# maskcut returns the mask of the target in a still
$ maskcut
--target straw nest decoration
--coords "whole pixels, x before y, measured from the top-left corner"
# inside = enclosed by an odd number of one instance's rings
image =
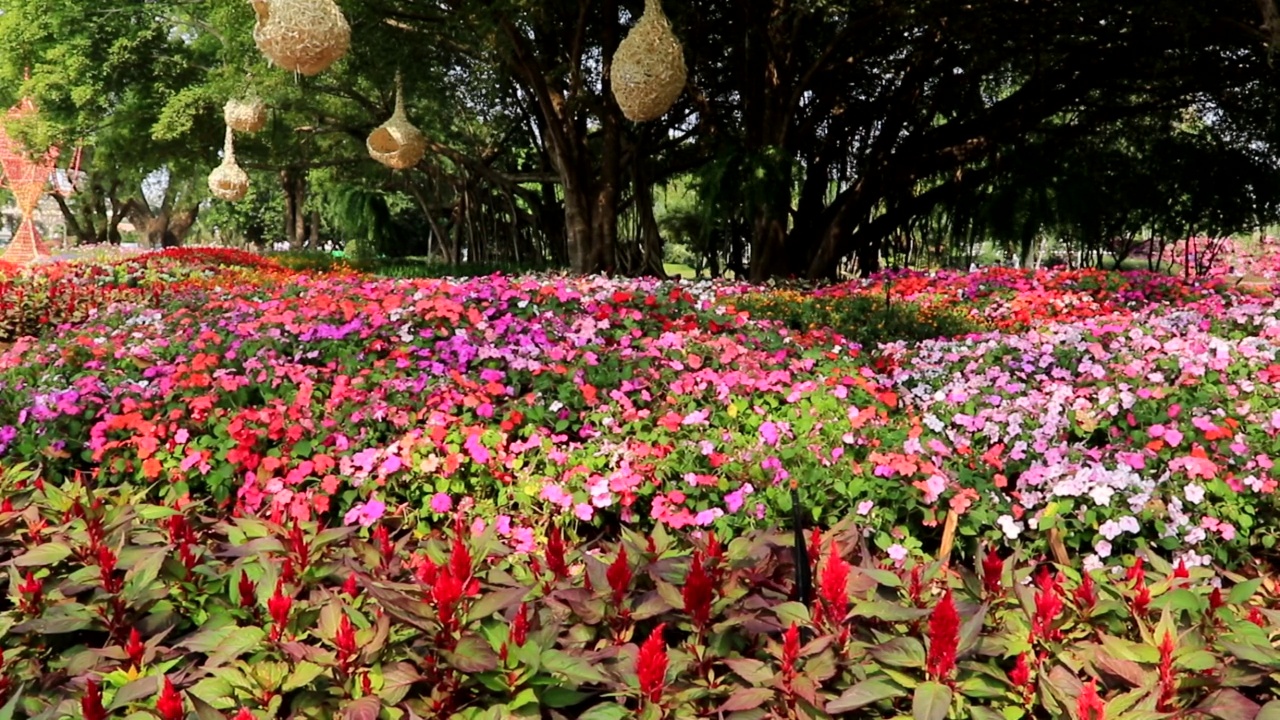
[[[208,179],[208,183],[211,193],[216,197],[225,201],[234,202],[243,199],[249,188],[249,178],[246,172],[238,166],[235,159],[233,141],[233,128],[227,127],[226,132],[224,155],[221,165],[212,171]]]
[[[686,85],[687,71],[681,46],[661,8],[660,0],[646,0],[645,13],[619,45],[613,59],[611,79],[613,94],[624,115],[633,122],[647,122],[661,117],[676,101]]]
[[[426,149],[426,140],[420,130],[410,123],[406,115],[403,97],[403,85],[398,73],[396,83],[396,101],[394,113],[386,122],[371,133],[367,141],[367,147],[371,157],[383,165],[395,169],[406,169],[415,166],[424,157]]]
[[[253,35],[258,48],[274,64],[286,70],[310,76],[320,73],[346,54],[350,46],[350,27],[341,10],[332,0],[251,0],[257,15],[257,22]]]
[[[259,98],[251,98],[242,100],[233,99],[228,101],[224,107],[224,118],[226,125],[234,131],[246,133],[256,133],[266,126],[267,112],[265,104]]]

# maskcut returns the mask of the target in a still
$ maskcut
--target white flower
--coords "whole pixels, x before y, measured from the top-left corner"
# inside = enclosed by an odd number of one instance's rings
[[[1195,527],[1185,535],[1184,540],[1187,544],[1198,544],[1204,540],[1206,536],[1206,532],[1203,528]]]
[[[1010,515],[1003,515],[998,518],[997,523],[1002,531],[1008,539],[1016,539],[1021,533],[1023,528],[1023,524],[1014,520]]]
[[[1119,524],[1113,520],[1108,520],[1100,526],[1099,531],[1108,541],[1113,540],[1120,535],[1123,531]]]
[[[862,516],[867,515],[871,511],[875,504],[874,501],[869,500],[865,500],[858,505],[857,509],[857,513]]]
[[[1136,534],[1140,532],[1140,526],[1136,518],[1132,516],[1125,516],[1119,519],[1118,524],[1121,530],[1132,534]]]
[[[1110,557],[1112,551],[1112,547],[1111,543],[1105,540],[1102,540],[1095,544],[1095,550],[1098,557],[1105,558]]]
[[[1104,566],[1100,558],[1096,555],[1090,554],[1083,559],[1083,569],[1087,572],[1095,571],[1104,567]]]
[[[1097,486],[1088,492],[1090,497],[1098,506],[1105,506],[1109,504],[1115,492],[1114,489],[1108,486]]]
[[[1205,489],[1201,486],[1195,483],[1189,483],[1184,490],[1184,494],[1188,502],[1192,504],[1198,504],[1204,499]]]

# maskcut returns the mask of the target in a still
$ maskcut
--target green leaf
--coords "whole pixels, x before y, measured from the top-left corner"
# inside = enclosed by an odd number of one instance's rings
[[[578,720],[626,720],[631,717],[630,712],[623,704],[610,702],[594,706],[578,716]]]
[[[1272,666],[1280,666],[1280,653],[1271,648],[1249,643],[1230,641],[1222,641],[1221,646],[1237,658],[1249,662]]]
[[[883,601],[855,602],[852,611],[853,616],[871,618],[888,622],[906,622],[920,619],[929,615],[931,611],[927,609],[913,608]]]
[[[799,602],[784,602],[775,607],[775,614],[785,627],[795,623],[802,626],[807,625],[811,623],[809,609]]]
[[[469,609],[467,614],[468,620],[482,620],[520,604],[528,594],[528,589],[521,587],[505,589],[487,593],[477,600]]]
[[[342,709],[342,720],[376,720],[382,708],[380,699],[375,696],[365,696],[351,702]]]
[[[891,666],[898,667],[916,668],[923,667],[926,655],[924,646],[919,640],[913,637],[899,637],[870,649],[870,654],[880,663]]]
[[[751,710],[757,708],[775,696],[775,691],[771,688],[755,687],[753,688],[743,688],[736,691],[720,706],[719,712],[735,712]]]
[[[518,709],[532,705],[536,707],[539,703],[539,699],[535,690],[531,688],[525,688],[507,703],[507,710],[514,711]]]
[[[589,698],[592,694],[557,686],[543,689],[540,699],[542,705],[551,708],[562,708],[574,706]]]
[[[14,714],[22,697],[24,688],[20,687],[8,700],[3,707],[0,707],[0,720],[13,720]]]
[[[889,679],[879,676],[872,676],[847,689],[840,697],[827,704],[826,711],[833,714],[855,710],[880,701],[905,696],[907,691]]]
[[[764,685],[772,681],[774,677],[774,673],[771,667],[760,660],[749,658],[732,658],[724,661],[727,666],[749,684],[754,685]]]
[[[1207,698],[1194,709],[1199,712],[1208,714],[1220,720],[1255,720],[1261,709],[1259,705],[1237,691],[1230,689],[1222,689]]]
[[[127,597],[136,597],[141,593],[149,589],[158,577],[164,561],[169,554],[168,549],[160,548],[146,552],[133,566],[126,574],[124,592]]]
[[[547,650],[542,654],[541,659],[544,670],[560,675],[576,685],[595,683],[603,684],[608,682],[608,678],[593,664],[584,659],[573,656],[559,650]]]
[[[72,550],[69,545],[59,542],[48,542],[33,548],[13,560],[13,565],[19,567],[38,567],[52,565],[64,560],[72,554]]]
[[[968,618],[963,624],[960,631],[957,655],[963,657],[969,654],[977,645],[990,606],[990,602],[982,604],[978,611]]]
[[[1217,658],[1212,652],[1205,650],[1195,650],[1179,657],[1175,661],[1175,666],[1179,668],[1195,672],[1201,672],[1217,666],[1218,662]]]
[[[154,696],[160,691],[161,683],[159,676],[146,676],[130,682],[119,689],[106,709],[109,711],[119,708],[136,701]]]
[[[290,692],[305,687],[325,673],[326,669],[310,662],[301,661],[282,683],[281,692]]]
[[[1272,700],[1262,707],[1255,719],[1256,720],[1280,720],[1280,700]],[[6,719],[0,716],[0,720],[6,720]]]
[[[1153,609],[1171,609],[1196,614],[1203,612],[1208,606],[1207,600],[1185,588],[1179,588],[1157,598],[1150,604]]]
[[[215,708],[207,702],[188,692],[189,697],[196,712],[197,720],[226,720],[225,716]]]
[[[1231,589],[1227,596],[1227,602],[1230,604],[1243,604],[1252,598],[1262,584],[1262,578],[1256,578],[1237,584]]]
[[[163,519],[180,514],[177,510],[164,506],[147,504],[134,507],[134,510],[141,519],[151,521]]]
[[[484,639],[476,635],[466,635],[460,639],[453,651],[445,654],[446,660],[455,668],[465,673],[475,673],[486,672],[496,669],[499,663],[498,656]]]
[[[948,713],[952,697],[952,690],[945,685],[935,682],[925,682],[916,688],[913,699],[912,716],[915,720],[944,720]]]

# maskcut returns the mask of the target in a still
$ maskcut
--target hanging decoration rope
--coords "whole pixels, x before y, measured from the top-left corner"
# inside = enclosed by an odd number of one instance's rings
[[[208,179],[209,189],[214,196],[225,201],[235,202],[244,198],[249,188],[249,178],[246,172],[237,165],[234,152],[234,132],[231,127],[227,127],[226,132],[223,160],[219,167],[213,170]]]
[[[667,112],[683,92],[687,79],[687,70],[681,45],[662,10],[660,0],[646,0],[645,11],[641,18],[619,45],[613,59],[611,77],[613,93],[624,115],[635,123],[655,120]]]
[[[396,100],[394,113],[384,124],[373,131],[368,138],[367,147],[371,157],[383,165],[395,169],[406,169],[415,166],[424,157],[426,149],[426,141],[421,131],[409,122],[405,109],[403,97],[403,85],[401,77],[397,72],[396,81]]]
[[[248,133],[255,133],[264,128],[267,120],[267,110],[265,105],[259,98],[250,98],[242,100],[230,99],[224,107],[224,118],[226,126],[237,132]]]
[[[250,0],[257,14],[257,21],[253,35],[258,48],[274,64],[286,70],[310,76],[320,73],[346,54],[350,46],[350,27],[341,10],[333,0]]]

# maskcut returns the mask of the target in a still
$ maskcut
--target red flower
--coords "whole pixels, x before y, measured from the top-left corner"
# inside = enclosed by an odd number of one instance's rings
[[[241,570],[238,582],[238,590],[240,597],[240,607],[245,608],[253,606],[256,601],[256,594],[257,586],[249,577],[245,571]]]
[[[156,701],[156,709],[162,720],[182,720],[185,716],[185,708],[183,698],[176,690],[167,676],[166,676],[160,693]]]
[[[353,572],[346,580],[341,591],[353,599],[359,595],[359,588],[356,575]]]
[[[100,570],[100,579],[103,590],[110,594],[116,594],[120,592],[123,586],[123,578],[115,576],[118,559],[115,553],[109,547],[101,546],[98,553],[98,562]]]
[[[350,665],[357,655],[359,650],[356,639],[355,630],[348,615],[344,613],[342,616],[334,638],[334,644],[338,651],[338,658],[341,669],[345,673],[350,672]]]
[[[1173,710],[1172,704],[1177,688],[1176,680],[1173,670],[1173,657],[1175,649],[1175,644],[1171,633],[1166,631],[1159,648],[1160,653],[1159,676],[1159,685],[1160,693],[1157,708],[1159,712],[1169,712]]]
[[[282,566],[281,579],[285,582],[291,584],[297,582],[297,575],[294,562],[290,557],[286,557],[283,559]]]
[[[651,703],[657,704],[661,702],[666,683],[666,676],[669,660],[663,634],[666,624],[659,624],[640,648],[637,660],[637,673],[642,697]]]
[[[1,503],[0,501],[0,513],[12,513],[14,509],[11,498],[5,497]]]
[[[391,542],[388,531],[385,525],[380,524],[373,530],[373,538],[376,542],[384,565],[389,564],[391,560],[395,557],[396,551],[395,545]]]
[[[435,605],[439,619],[446,633],[451,633],[457,629],[457,609],[464,593],[463,581],[452,574],[450,567],[446,566],[438,575],[436,581],[431,590],[431,598]]]
[[[1179,579],[1189,579],[1190,575],[1184,560],[1180,560],[1174,572],[1173,577]]]
[[[101,689],[98,683],[91,678],[87,683],[85,695],[81,698],[80,702],[83,720],[105,720],[107,716],[106,710],[104,709]]]
[[[1097,601],[1097,597],[1091,572],[1085,571],[1080,584],[1074,591],[1073,595],[1079,609],[1083,612],[1087,612],[1093,609]]]
[[[1128,569],[1126,573],[1126,580],[1135,582],[1135,586],[1146,584],[1145,583],[1144,558],[1137,557],[1133,566]]]
[[[1135,594],[1132,601],[1132,608],[1135,615],[1143,616],[1147,613],[1151,599],[1151,595],[1149,587],[1144,584],[1139,584],[1135,590]]]
[[[523,647],[527,640],[528,633],[530,628],[529,608],[526,603],[522,603],[519,608],[512,624],[510,635],[510,640],[518,647]]]
[[[472,578],[472,558],[468,549],[461,536],[455,536],[449,561],[452,575],[464,585],[464,591],[467,596],[473,596],[479,594],[479,582]]]
[[[1221,608],[1226,604],[1221,592],[1220,588],[1214,587],[1209,597],[1210,611],[1212,613]]]
[[[955,667],[959,640],[960,618],[950,589],[948,588],[939,603],[935,607],[929,620],[930,644],[926,664],[928,674],[944,682]]]
[[[301,571],[305,571],[309,564],[309,546],[299,522],[296,519],[289,532],[288,539],[289,548],[293,556],[297,558],[298,567]]]
[[[143,667],[143,659],[145,651],[145,647],[136,628],[130,629],[130,635],[124,649],[129,659],[131,666],[140,669]]]
[[[1003,581],[1004,560],[1000,556],[997,550],[993,545],[982,560],[983,583],[985,594],[992,596],[1000,595],[1004,592]]]
[[[39,615],[43,599],[42,589],[43,581],[35,577],[32,571],[28,570],[22,583],[17,586],[21,595],[20,608],[23,613],[29,615]]]
[[[1031,672],[1027,657],[1027,653],[1022,653],[1017,657],[1014,668],[1009,673],[1010,680],[1015,687],[1025,689],[1029,685]]]
[[[1032,622],[1032,636],[1049,642],[1061,640],[1061,630],[1055,627],[1055,622],[1064,610],[1064,604],[1058,592],[1058,586],[1054,583],[1048,583],[1047,586],[1037,591],[1035,595],[1035,609]]]
[[[847,615],[849,602],[848,591],[848,583],[851,567],[841,556],[836,541],[832,540],[829,549],[827,560],[820,576],[819,595],[826,606],[827,614],[832,622],[841,624]]]
[[[1250,622],[1261,628],[1266,628],[1267,625],[1266,618],[1258,607],[1251,607],[1249,612],[1248,619]]]
[[[274,592],[267,602],[268,610],[274,623],[271,633],[273,640],[279,640],[288,622],[293,600],[292,598],[284,593],[284,579],[279,579]]]
[[[682,593],[685,611],[693,620],[695,626],[700,629],[705,628],[709,622],[711,606],[713,599],[713,589],[711,579],[705,570],[701,551],[694,551],[690,570],[686,578]]]
[[[559,527],[552,525],[548,535],[546,559],[548,566],[558,579],[568,578],[569,572],[565,558],[565,549],[562,536]]]
[[[232,720],[255,720],[253,714],[246,708],[242,707],[237,713]]]
[[[796,675],[796,667],[799,657],[800,650],[799,631],[797,624],[793,621],[784,635],[782,658],[782,673],[784,680],[789,686],[790,682]]]
[[[1078,698],[1077,709],[1080,720],[1105,720],[1105,706],[1098,694],[1095,680],[1091,679],[1084,686]]]
[[[415,574],[420,583],[429,587],[435,583],[439,573],[440,568],[428,557],[423,556],[422,560],[415,570]]]
[[[606,577],[611,589],[614,606],[624,614],[626,613],[623,602],[629,589],[633,576],[625,546],[620,546],[617,557],[607,570]]]

